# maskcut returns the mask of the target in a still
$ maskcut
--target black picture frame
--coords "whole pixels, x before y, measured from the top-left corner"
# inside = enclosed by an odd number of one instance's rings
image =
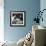
[[[10,26],[13,27],[22,27],[26,25],[26,12],[24,11],[10,11]]]

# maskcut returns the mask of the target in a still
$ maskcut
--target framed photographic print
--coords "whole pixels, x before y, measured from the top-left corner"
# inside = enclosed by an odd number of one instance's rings
[[[19,26],[25,26],[26,20],[26,15],[25,11],[11,11],[10,14],[10,26],[16,26],[14,27]]]

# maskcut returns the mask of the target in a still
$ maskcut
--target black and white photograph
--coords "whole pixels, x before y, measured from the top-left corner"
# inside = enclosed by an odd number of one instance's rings
[[[25,11],[11,11],[10,14],[10,25],[13,26],[24,26],[25,24]]]

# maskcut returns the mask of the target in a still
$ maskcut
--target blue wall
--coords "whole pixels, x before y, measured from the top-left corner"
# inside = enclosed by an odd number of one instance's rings
[[[40,25],[44,26],[45,28],[46,26],[46,10],[43,12],[42,18],[43,16],[43,21],[44,22],[40,21]],[[46,0],[41,0],[40,3],[40,10],[43,11],[41,10],[46,9],[46,4]]]
[[[30,30],[31,32],[32,26],[33,22],[32,24],[34,17],[36,17],[36,11],[37,13],[40,9],[40,0],[4,0],[4,34],[5,38],[4,36],[5,40],[10,41],[17,41],[21,38],[25,36]],[[26,26],[24,27],[10,27],[10,12],[11,10],[15,11],[19,11],[17,10],[22,11],[26,11]]]

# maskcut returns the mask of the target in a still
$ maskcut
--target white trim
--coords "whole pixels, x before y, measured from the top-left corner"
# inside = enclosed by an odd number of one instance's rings
[[[0,42],[4,42],[4,0],[0,0]]]

